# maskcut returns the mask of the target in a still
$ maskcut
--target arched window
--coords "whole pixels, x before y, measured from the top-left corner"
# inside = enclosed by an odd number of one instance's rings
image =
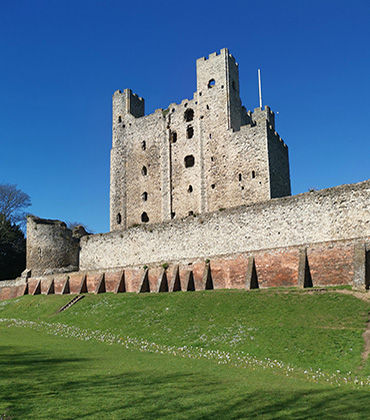
[[[213,88],[211,87],[215,86],[215,81],[216,80],[212,79],[208,82],[208,88]]]
[[[141,221],[145,223],[149,222],[149,218],[146,212],[143,212],[141,216]]]
[[[146,166],[143,166],[141,172],[143,176],[146,176],[147,174],[147,170]]]
[[[118,213],[116,217],[116,220],[117,224],[121,224],[122,220],[121,213]]]
[[[148,193],[147,192],[143,192],[142,195],[142,199],[143,201],[147,201],[148,197]]]

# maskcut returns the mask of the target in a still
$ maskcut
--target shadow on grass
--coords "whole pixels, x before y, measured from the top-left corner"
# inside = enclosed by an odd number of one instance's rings
[[[239,372],[235,381],[232,377],[233,369],[221,371],[229,375],[224,377],[213,368],[194,368],[190,361],[172,362],[167,366],[159,357],[136,359],[133,353],[122,353],[123,358],[127,354],[128,363],[105,363],[103,353],[101,365],[96,366],[97,360],[92,357],[71,357],[65,356],[55,357],[47,352],[21,351],[18,347],[0,346],[0,407],[8,408],[14,419],[203,419],[285,419],[290,418],[300,420],[323,419],[367,419],[370,394],[367,390],[355,390],[348,388],[315,386],[308,384],[306,390],[294,391],[294,382],[286,379],[284,391],[270,387],[261,379],[260,383],[248,380],[248,370],[243,377]],[[145,360],[134,365],[134,360]]]

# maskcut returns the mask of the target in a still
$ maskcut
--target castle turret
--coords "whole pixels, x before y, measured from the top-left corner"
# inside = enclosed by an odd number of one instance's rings
[[[233,128],[236,131],[240,129],[241,121],[241,102],[239,94],[239,74],[238,65],[226,47],[218,53],[210,54],[207,60],[204,56],[196,61],[197,73],[197,86],[198,102],[206,114],[209,114],[211,118],[221,124],[227,129]]]
[[[75,271],[79,269],[79,243],[81,237],[87,235],[83,227],[79,226],[73,230],[69,229],[63,221],[43,219],[31,215],[27,217],[27,270],[31,270],[32,276],[35,276],[54,273]]]

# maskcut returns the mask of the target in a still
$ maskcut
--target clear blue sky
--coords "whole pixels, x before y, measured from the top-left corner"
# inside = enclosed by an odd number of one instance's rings
[[[370,178],[370,0],[259,0],[199,1],[29,0],[0,0],[0,181],[15,184],[30,195],[33,203],[30,212],[41,217],[83,222],[96,232],[109,231],[109,165],[111,141],[111,96],[116,89],[130,88],[146,99],[146,114],[191,97],[196,88],[195,75],[195,60],[227,46],[239,64],[242,103],[250,110],[258,106],[257,68],[262,68],[263,102],[277,112],[276,129],[289,147],[292,186],[293,194],[305,192],[311,187],[321,189],[345,183],[358,182]]]

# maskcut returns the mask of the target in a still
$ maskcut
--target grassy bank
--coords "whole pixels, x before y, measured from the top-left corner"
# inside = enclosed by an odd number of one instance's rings
[[[69,300],[71,296],[29,296],[0,303],[0,355],[0,406],[17,418],[72,418],[267,418],[316,418],[337,419],[366,418],[366,403],[370,396],[370,387],[366,385],[370,371],[368,363],[362,364],[361,355],[364,345],[362,334],[365,329],[370,305],[353,297],[333,292],[308,295],[294,292],[259,291],[250,293],[239,291],[213,291],[207,292],[139,295],[133,294],[88,296],[65,312],[55,315],[56,310]]]

